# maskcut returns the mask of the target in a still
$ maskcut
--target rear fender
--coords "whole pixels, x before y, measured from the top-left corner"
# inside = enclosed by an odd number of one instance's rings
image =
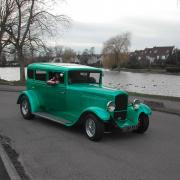
[[[33,91],[31,90],[27,90],[29,91],[22,91],[19,96],[17,102],[17,104],[20,104],[21,99],[23,96],[27,96],[29,100],[31,108],[32,113],[35,112],[37,112],[39,109],[40,105],[39,100],[37,94]]]

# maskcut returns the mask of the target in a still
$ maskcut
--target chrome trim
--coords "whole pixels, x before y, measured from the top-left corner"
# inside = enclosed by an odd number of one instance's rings
[[[114,112],[115,108],[115,104],[111,101],[110,100],[107,104],[107,108],[109,112]],[[114,106],[114,110],[110,111],[109,106],[113,106]],[[113,105],[111,105],[111,104],[112,104]]]

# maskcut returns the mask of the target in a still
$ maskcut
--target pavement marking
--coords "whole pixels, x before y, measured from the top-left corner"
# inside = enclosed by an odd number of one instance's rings
[[[2,146],[0,142],[0,155],[1,157],[7,172],[11,180],[21,180],[21,179],[12,163],[5,151]]]

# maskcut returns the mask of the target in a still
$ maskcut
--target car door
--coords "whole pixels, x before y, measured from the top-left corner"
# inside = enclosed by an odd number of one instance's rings
[[[47,82],[46,95],[46,100],[47,98],[46,108],[49,113],[54,114],[60,113],[64,111],[65,111],[66,105],[65,101],[66,93],[66,88],[64,78],[64,73],[60,71],[56,72],[52,71],[49,71],[48,74],[48,80],[52,80],[55,75],[55,73],[58,73],[59,75],[58,83],[56,84],[48,84]]]
[[[47,83],[46,85],[47,77],[47,72],[44,70],[37,70],[39,69],[35,70],[35,80],[33,81],[31,89],[35,91],[37,93],[40,104],[40,110],[43,111],[44,111],[46,102],[46,89]]]

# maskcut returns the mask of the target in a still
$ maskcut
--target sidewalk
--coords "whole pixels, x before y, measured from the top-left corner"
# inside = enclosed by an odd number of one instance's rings
[[[0,85],[0,91],[4,91],[13,92],[17,92],[25,90],[25,87],[23,86],[16,86],[4,85]]]
[[[180,101],[170,100],[154,98],[147,97],[135,96],[130,96],[130,99],[132,103],[133,99],[138,99],[145,104],[152,108],[152,110],[157,111],[173,114],[180,115]]]

